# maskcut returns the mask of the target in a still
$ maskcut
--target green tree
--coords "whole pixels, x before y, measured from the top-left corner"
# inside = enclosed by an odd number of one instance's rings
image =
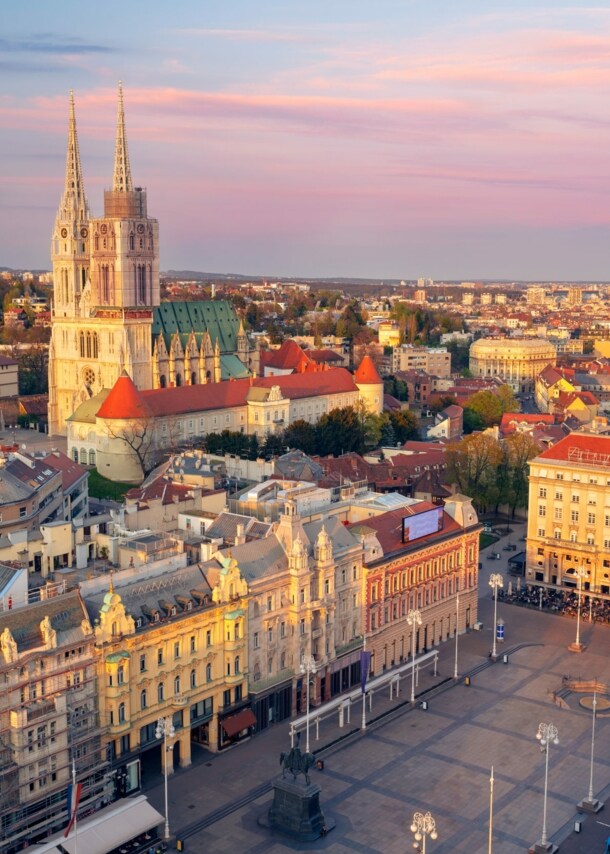
[[[463,431],[465,435],[471,434],[471,433],[483,430],[485,427],[484,421],[480,414],[467,406],[463,409]]]
[[[286,449],[283,434],[268,433],[266,437],[261,449],[261,455],[268,460],[274,457],[280,456],[285,453]]]
[[[395,430],[387,414],[384,419],[381,431],[380,441],[381,447],[394,447],[397,443]]]
[[[40,394],[48,393],[48,352],[46,348],[38,346],[34,346],[27,349],[15,351],[15,357],[19,365],[19,393],[23,395]]]
[[[528,481],[529,469],[528,462],[540,453],[540,448],[533,438],[528,433],[514,433],[503,441],[505,455],[507,460],[508,482],[508,487],[506,499],[513,517],[517,508],[527,506],[528,500],[529,479]]]
[[[498,498],[498,470],[503,460],[503,453],[499,443],[487,433],[465,437],[462,441],[448,446],[446,454],[449,479],[456,484],[460,492],[471,497],[478,510],[483,511],[496,505]]]
[[[401,410],[389,413],[389,420],[395,434],[396,442],[402,444],[409,440],[416,440],[420,438],[420,425],[416,416],[410,410]]]
[[[289,448],[295,448],[300,450],[307,454],[314,454],[317,452],[316,441],[316,430],[314,426],[308,422],[302,419],[298,419],[288,426],[284,432],[284,439],[285,445]]]
[[[478,392],[471,397],[468,403],[468,408],[479,415],[482,420],[485,428],[500,423],[502,412],[502,405],[498,396],[488,389],[485,389]]]
[[[341,408],[333,409],[328,413],[324,413],[316,425],[316,437],[320,455],[330,455],[337,456],[353,451],[357,453],[362,453],[365,446],[365,429],[361,420],[353,407],[349,406]]]

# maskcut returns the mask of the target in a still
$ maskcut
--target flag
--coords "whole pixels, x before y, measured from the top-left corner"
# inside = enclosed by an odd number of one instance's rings
[[[370,666],[371,656],[371,652],[365,650],[360,653],[361,684],[361,688],[363,695],[366,691],[366,685]]]
[[[68,825],[65,830],[64,837],[67,838],[75,821],[78,805],[81,797],[82,783],[69,785],[67,793]]]

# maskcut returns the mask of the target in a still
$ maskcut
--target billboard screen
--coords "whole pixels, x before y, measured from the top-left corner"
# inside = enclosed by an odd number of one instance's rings
[[[409,542],[439,531],[443,529],[443,507],[438,507],[421,513],[416,515],[403,518],[403,529],[402,536],[403,542]]]

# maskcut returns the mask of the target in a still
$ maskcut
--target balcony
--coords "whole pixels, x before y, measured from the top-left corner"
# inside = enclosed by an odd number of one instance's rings
[[[189,699],[187,695],[183,694],[178,694],[173,697],[171,704],[178,708],[184,708],[188,703]]]

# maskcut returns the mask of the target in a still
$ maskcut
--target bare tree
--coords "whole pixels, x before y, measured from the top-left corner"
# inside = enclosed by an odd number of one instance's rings
[[[109,437],[122,441],[134,452],[144,477],[154,467],[157,455],[155,441],[155,419],[151,416],[142,416],[142,417],[124,422],[121,427],[114,428],[111,422],[106,421],[106,429]]]

